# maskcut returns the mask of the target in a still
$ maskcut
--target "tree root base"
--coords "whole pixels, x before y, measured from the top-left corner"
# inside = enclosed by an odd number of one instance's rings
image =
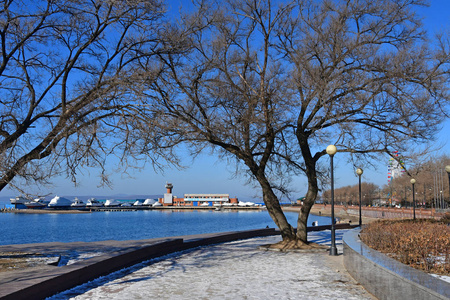
[[[291,252],[324,252],[329,250],[330,247],[314,243],[305,243],[301,241],[297,240],[289,240],[287,241],[283,241],[273,244],[263,245],[259,246],[259,249],[264,250],[270,251]]]

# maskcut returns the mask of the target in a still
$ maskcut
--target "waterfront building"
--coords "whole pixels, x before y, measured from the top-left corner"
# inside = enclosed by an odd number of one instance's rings
[[[211,206],[234,205],[238,205],[238,198],[230,198],[228,194],[185,194],[183,198],[175,197],[172,192],[173,186],[171,183],[166,183],[166,192],[163,198],[160,198],[159,201],[162,205],[167,206]]]

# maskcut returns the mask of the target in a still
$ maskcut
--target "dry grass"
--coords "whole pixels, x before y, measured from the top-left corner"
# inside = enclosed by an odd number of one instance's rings
[[[439,221],[421,219],[416,221],[410,220],[385,220],[374,222],[366,226],[361,232],[361,240],[370,247],[387,255],[409,266],[426,271],[426,272],[450,276],[450,227],[445,220]]]
[[[48,258],[38,254],[33,253],[19,252],[2,252],[0,255],[0,272],[22,269],[39,265],[45,264]]]

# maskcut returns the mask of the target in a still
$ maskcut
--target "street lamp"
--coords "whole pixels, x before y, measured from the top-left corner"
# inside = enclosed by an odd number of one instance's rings
[[[410,181],[410,182],[412,185],[413,202],[413,220],[416,220],[415,207],[416,209],[415,198],[415,191],[414,189],[416,181],[413,177]]]
[[[361,208],[362,204],[361,197],[361,175],[363,174],[363,170],[361,168],[357,168],[356,173],[358,175],[359,179],[359,225],[361,228],[362,224],[362,219]]]
[[[334,206],[334,178],[333,161],[333,157],[337,151],[337,150],[336,146],[332,145],[328,145],[326,149],[326,153],[330,156],[331,176],[331,216],[332,220],[331,229],[331,242],[330,255],[338,255],[337,249],[335,243],[335,227]]]

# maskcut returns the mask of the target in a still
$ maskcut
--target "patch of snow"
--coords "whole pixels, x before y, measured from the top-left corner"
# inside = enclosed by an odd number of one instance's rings
[[[445,281],[450,283],[450,276],[441,275],[435,274],[429,274],[437,278]]]
[[[86,253],[81,253],[76,256],[76,258],[70,258],[67,262],[66,264],[69,265],[77,262],[83,260],[89,259],[95,257],[100,256],[106,254],[103,252],[84,252]]]

